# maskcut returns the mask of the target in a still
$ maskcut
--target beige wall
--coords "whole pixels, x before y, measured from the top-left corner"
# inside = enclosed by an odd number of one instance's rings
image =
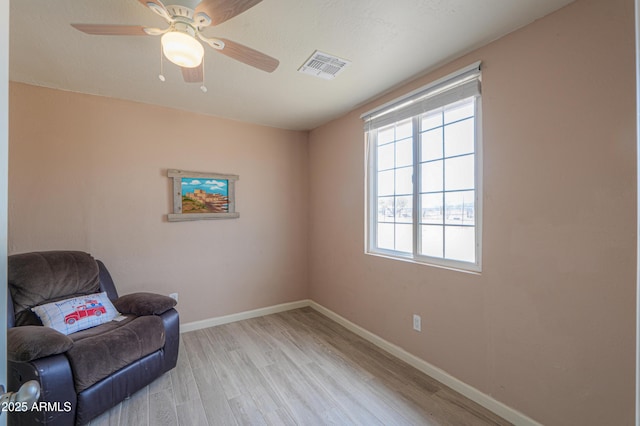
[[[280,130],[114,99],[65,92],[12,83],[10,93],[9,252],[62,249],[84,250],[103,260],[109,268],[121,293],[137,291],[179,292],[181,321],[189,322],[307,298],[308,160],[307,133]],[[165,218],[171,207],[171,180],[165,176],[168,168],[208,172],[232,173],[240,176],[236,191],[240,219],[170,223]]]
[[[632,0],[579,0],[565,8],[445,66],[344,117],[311,132],[309,150],[311,178],[310,219],[310,298],[538,421],[551,425],[631,425],[634,413],[635,184],[634,21]],[[484,189],[483,272],[481,276],[364,255],[364,146],[360,113],[475,61],[483,60]],[[422,334],[411,331],[413,312],[422,315]]]

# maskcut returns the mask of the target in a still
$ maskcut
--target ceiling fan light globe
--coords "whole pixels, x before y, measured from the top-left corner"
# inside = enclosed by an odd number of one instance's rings
[[[188,34],[178,31],[173,31],[164,34],[161,39],[162,49],[165,56],[168,60],[179,66],[187,68],[193,68],[199,66],[202,62],[204,54],[204,49],[201,43]]]

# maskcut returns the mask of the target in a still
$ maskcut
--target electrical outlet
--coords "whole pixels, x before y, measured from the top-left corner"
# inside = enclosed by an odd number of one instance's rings
[[[420,332],[421,330],[421,319],[420,315],[414,314],[413,317],[413,329],[416,331]]]
[[[170,297],[177,301],[178,301],[178,293],[172,293],[168,296]]]

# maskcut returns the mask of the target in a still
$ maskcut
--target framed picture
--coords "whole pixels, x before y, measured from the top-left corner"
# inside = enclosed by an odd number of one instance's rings
[[[168,221],[185,221],[207,219],[226,219],[239,217],[239,213],[235,211],[235,182],[239,179],[238,175],[211,173],[193,172],[169,169],[167,175],[173,179],[173,213],[168,213]]]

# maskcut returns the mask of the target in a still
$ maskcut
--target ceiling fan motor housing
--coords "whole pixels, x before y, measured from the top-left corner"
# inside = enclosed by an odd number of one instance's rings
[[[196,37],[196,29],[190,24],[183,22],[182,22],[177,21],[172,24],[172,31],[175,31],[185,33],[189,35],[194,38]]]
[[[162,8],[152,2],[148,2],[147,5],[150,9],[165,19],[171,22],[183,22],[194,26],[199,30],[210,25],[212,21],[210,17],[203,12],[195,13],[194,9],[191,4],[185,5],[169,5]],[[186,1],[185,3],[199,3],[199,1],[191,2]]]

